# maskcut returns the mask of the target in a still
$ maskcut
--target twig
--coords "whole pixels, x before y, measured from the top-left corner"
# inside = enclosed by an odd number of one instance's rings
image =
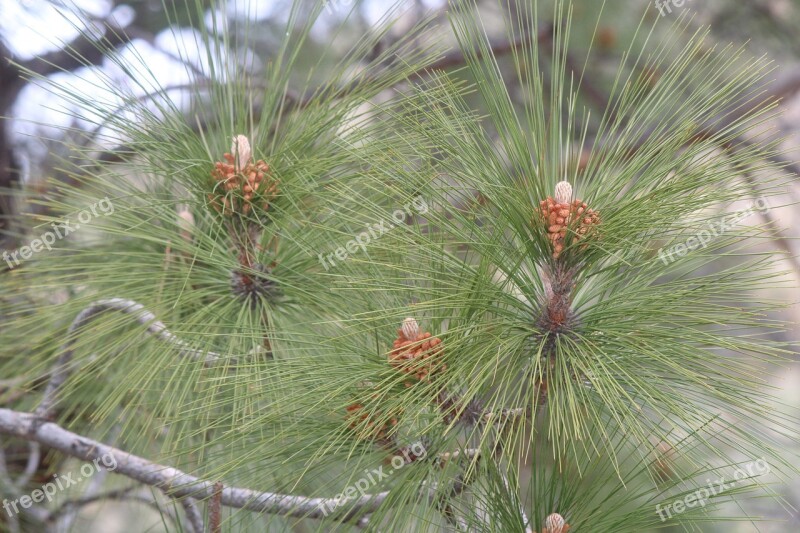
[[[470,448],[470,449],[452,451],[438,454],[436,460],[439,466],[445,465],[444,464],[461,456],[471,459],[479,457],[481,453],[479,449]],[[464,527],[463,531],[468,531],[468,528],[463,520],[455,516],[450,506],[441,503],[441,501],[437,501],[436,506],[448,522],[452,523],[458,527]],[[468,484],[461,479],[462,472],[456,480],[450,493],[450,497],[457,497],[467,488]],[[371,514],[367,514],[359,519],[355,524],[355,526],[362,529],[368,527],[371,521]],[[431,494],[435,493],[434,489]]]
[[[64,503],[64,508],[71,507],[79,507],[100,501],[107,500],[115,500],[127,502],[134,502],[142,504],[152,508],[161,515],[167,517],[171,522],[177,526],[181,523],[178,515],[169,507],[161,504],[158,500],[151,496],[140,494],[115,495],[111,493],[107,493],[107,495],[101,495],[95,498],[76,500]]]
[[[491,51],[491,56],[497,58],[509,54],[526,46],[535,41],[541,43],[545,43],[549,42],[553,35],[553,27],[550,23],[541,25],[535,35],[525,35],[511,41],[505,39],[501,40],[494,39],[489,41],[489,47]],[[455,51],[448,54],[424,69],[424,71],[413,73],[413,76],[422,77],[424,73],[433,70],[442,70],[457,67],[466,63],[466,59],[462,51]],[[475,55],[475,60],[480,60],[484,57],[481,52],[477,51]]]
[[[154,314],[147,310],[140,304],[135,301],[119,298],[96,301],[80,312],[68,328],[67,339],[61,349],[61,353],[55,365],[41,401],[35,412],[41,421],[52,417],[58,391],[68,378],[73,369],[69,368],[73,355],[73,346],[76,339],[75,332],[84,327],[104,311],[113,310],[132,315],[139,324],[147,326],[147,333],[178,347],[181,354],[189,356],[194,359],[203,361],[206,366],[211,366],[220,361],[227,361],[235,363],[236,359],[228,358],[217,352],[197,350],[189,347],[187,343],[170,332],[162,322],[157,320]],[[32,451],[26,472],[35,472],[38,468],[40,454],[37,449]],[[260,350],[259,346],[250,352]]]
[[[470,532],[469,524],[462,518],[457,516],[449,501],[461,495],[469,486],[470,480],[464,478],[463,470],[455,479],[447,500],[439,500],[439,507],[440,511],[447,521],[459,531]],[[470,459],[481,458],[480,449],[467,449],[465,450],[460,450],[447,454],[441,454],[438,459],[447,461],[463,455]]]
[[[205,481],[175,468],[159,464],[108,445],[69,431],[52,422],[43,421],[33,413],[24,413],[0,407],[0,434],[12,435],[29,441],[34,441],[70,456],[89,462],[102,462],[103,458],[114,457],[116,465],[113,472],[152,487],[157,488],[174,499],[211,499],[218,491],[216,483]],[[342,497],[324,498],[256,491],[248,488],[224,487],[218,492],[221,505],[260,513],[274,514],[287,517],[323,519],[329,515],[329,510],[347,506],[348,511],[337,517],[341,521],[349,521],[359,514],[367,515],[376,511],[389,497],[389,491],[363,495],[356,499]],[[419,493],[433,503],[436,493],[437,484],[422,482]],[[95,501],[103,497],[98,497],[85,502]],[[73,505],[81,505],[79,501]]]
[[[135,301],[119,298],[113,298],[96,301],[79,313],[70,326],[67,333],[68,339],[61,348],[61,352],[46,388],[43,399],[35,411],[38,417],[45,419],[51,417],[57,393],[72,371],[69,367],[73,356],[73,346],[76,339],[75,332],[84,327],[104,311],[113,310],[132,315],[138,324],[147,325],[147,333],[175,346],[179,349],[179,353],[203,362],[207,367],[219,362],[236,362],[234,358],[229,358],[217,352],[192,349],[188,343],[180,339],[170,332],[162,322],[157,320],[154,314]],[[256,347],[251,352],[258,351],[261,347]]]
[[[467,402],[459,395],[451,393],[447,391],[442,391],[437,397],[436,401],[439,408],[443,415],[445,422],[449,423],[455,420],[462,423],[470,425],[479,425],[488,424],[505,421],[507,419],[525,416],[527,412],[527,408],[503,408],[499,410],[494,410],[487,409],[481,400],[474,398]]]
[[[35,474],[38,468],[41,455],[40,445],[35,442],[28,442],[29,448],[29,455],[25,470],[15,482],[15,486],[21,488],[25,487],[30,481]]]
[[[486,422],[490,422],[499,419],[507,419],[520,417],[525,415],[527,411],[526,408],[504,408],[498,411],[484,411],[483,418]]]
[[[196,500],[192,498],[186,497],[179,500],[184,509],[187,520],[195,533],[205,533],[205,528],[201,514],[197,506]],[[219,533],[219,529],[211,529],[212,533]]]
[[[8,472],[4,446],[2,444],[2,440],[0,440],[0,485],[4,486],[16,496],[17,487],[15,483],[11,478]]]
[[[209,504],[210,529],[211,533],[221,533],[221,500],[223,485],[220,481],[214,484],[214,493]]]
[[[0,408],[0,433],[10,435],[37,442],[66,454],[89,462],[112,456],[116,458],[116,467],[113,472],[161,490],[173,498],[186,498],[207,499],[212,497],[215,491],[214,483],[203,480],[174,468],[158,464],[105,444],[69,431],[52,422],[43,421],[37,415]],[[316,498],[257,491],[245,488],[224,487],[221,493],[221,505],[262,513],[302,518],[325,518],[327,509],[335,509],[349,503],[350,512],[346,513],[347,519],[356,513],[370,513],[378,509],[389,496],[389,491],[365,495],[353,500],[345,498]]]
[[[471,460],[472,459],[479,458],[481,454],[480,449],[474,448],[470,448],[463,450],[457,450],[453,452],[446,452],[442,453],[437,456],[437,460],[442,464],[458,458],[459,457],[463,456]]]

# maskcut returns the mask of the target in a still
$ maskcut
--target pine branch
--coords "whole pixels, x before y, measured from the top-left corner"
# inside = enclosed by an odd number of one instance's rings
[[[158,488],[166,495],[180,501],[184,508],[188,519],[196,533],[204,531],[201,515],[194,499],[210,499],[213,504],[288,517],[321,519],[327,517],[329,509],[335,509],[349,502],[348,498],[320,498],[255,491],[247,488],[223,487],[221,483],[205,481],[172,467],[161,465],[100,442],[69,431],[52,422],[43,422],[35,414],[16,411],[2,408],[0,412],[0,433],[14,436],[39,445],[44,445],[70,456],[89,462],[98,462],[104,457],[114,457],[116,466],[113,471],[146,485]],[[343,522],[347,522],[357,515],[367,513],[365,517],[359,520],[358,525],[367,525],[368,515],[378,509],[389,496],[390,490],[377,493],[364,495],[349,506],[348,512],[336,518]],[[65,503],[53,512],[38,517],[44,521],[53,520],[63,513],[70,512],[75,508],[103,499],[130,499],[126,496],[132,489],[128,488]],[[478,450],[464,450],[463,453],[442,454],[438,459],[447,460],[463,455],[470,458],[479,456]],[[427,495],[429,501],[434,501],[437,484],[423,484],[420,492]],[[462,481],[455,486],[452,495],[459,495],[467,486]]]
[[[212,366],[225,358],[221,353],[191,349],[188,344],[171,333],[162,322],[157,320],[155,315],[136,302],[119,298],[96,301],[79,313],[68,329],[68,339],[62,347],[61,352],[36,412],[40,420],[52,418],[58,392],[74,369],[69,367],[72,360],[74,343],[77,338],[75,333],[87,325],[104,311],[113,310],[133,315],[137,323],[147,326],[147,333],[177,347],[181,355],[186,355],[197,360],[202,360],[206,366]],[[37,442],[31,442],[31,450],[25,472],[17,484],[11,486],[25,486],[38,468],[41,454]],[[228,358],[232,363],[236,360]]]
[[[179,500],[184,509],[185,514],[188,522],[191,526],[194,533],[205,533],[205,528],[200,510],[198,509],[196,499],[189,497]],[[211,533],[218,533],[219,530],[212,529]]]
[[[178,469],[156,463],[100,442],[69,431],[52,422],[43,422],[33,413],[27,413],[1,408],[0,413],[0,433],[35,442],[87,462],[100,461],[104,457],[115,457],[117,465],[113,472],[147,485],[158,488],[171,497],[179,499],[187,498],[202,499],[211,499],[217,490],[216,483],[202,480]],[[327,513],[326,509],[335,509],[349,503],[347,498],[323,498],[255,491],[251,489],[234,487],[224,487],[221,492],[221,505],[260,513],[275,514],[287,517],[323,519]],[[375,512],[389,496],[389,490],[379,493],[363,495],[348,506],[350,511],[341,516],[339,520],[349,520],[354,514]],[[428,491],[430,498],[434,492],[431,485]]]
[[[2,444],[2,441],[0,441],[0,485],[4,486],[9,490],[16,491],[16,485],[10,476],[7,467],[7,463],[5,455],[5,448]]]
[[[182,355],[187,355],[208,365],[216,364],[225,357],[221,353],[191,349],[187,343],[170,332],[154,315],[137,302],[120,298],[95,301],[79,313],[68,329],[67,340],[52,372],[42,400],[33,415],[3,410],[17,420],[4,425],[0,422],[0,433],[14,434],[27,440],[31,449],[28,464],[20,482],[7,484],[13,487],[24,486],[39,466],[40,442],[75,457],[91,460],[105,455],[98,446],[112,454],[125,453],[105,444],[87,445],[87,439],[56,426],[58,431],[53,431],[51,423],[46,421],[52,417],[57,394],[74,369],[68,368],[72,360],[75,342],[79,336],[75,334],[105,311],[114,310],[131,315],[138,324],[147,326],[147,333],[177,347]],[[197,533],[204,531],[201,515],[194,504],[194,497],[211,497],[211,531],[219,530],[221,517],[219,507],[223,505],[254,510],[247,497],[248,489],[224,489],[221,483],[210,484],[176,470],[161,466],[126,453],[128,469],[119,472],[134,479],[159,488],[172,497],[179,499],[185,510],[187,518]],[[257,510],[276,509],[279,515],[319,518],[326,514],[324,509],[334,509],[343,503],[336,498],[322,499],[248,491],[255,495]],[[472,405],[474,411],[469,414],[478,423],[487,423],[498,417],[504,419],[525,414],[523,409],[504,409],[495,413]],[[363,510],[374,511],[388,495],[389,491],[363,497],[345,517],[344,522]],[[444,463],[462,456],[473,459],[479,456],[479,450],[469,449],[438,455],[437,461]],[[448,520],[461,530],[464,522],[451,514],[448,505],[439,507]],[[186,482],[189,488],[174,489],[177,480]],[[2,456],[0,456],[0,474],[7,474]],[[79,505],[91,502],[92,498],[88,497],[74,503]],[[63,509],[48,516],[52,518],[68,509]],[[467,485],[463,484],[455,494],[460,494]],[[458,401],[448,395],[447,401]],[[166,469],[167,474],[154,473]]]
[[[216,352],[199,350],[190,348],[188,343],[177,337],[167,329],[163,322],[157,320],[154,314],[135,301],[119,298],[113,298],[94,302],[78,314],[68,329],[68,339],[62,347],[61,352],[46,388],[43,398],[36,410],[37,416],[44,419],[52,416],[57,394],[59,390],[73,370],[69,366],[72,360],[74,343],[77,338],[75,333],[86,326],[104,311],[113,310],[132,315],[138,324],[147,326],[146,333],[155,337],[176,347],[180,354],[202,362],[208,367],[223,361],[235,364],[236,360]],[[251,353],[258,352],[261,348],[256,346]]]
[[[14,486],[21,487],[26,486],[35,474],[38,468],[41,455],[40,446],[36,443],[29,443],[29,455],[25,470],[16,481]]]
[[[221,533],[221,498],[223,487],[223,485],[220,481],[214,484],[214,493],[209,505],[210,527],[211,533]]]

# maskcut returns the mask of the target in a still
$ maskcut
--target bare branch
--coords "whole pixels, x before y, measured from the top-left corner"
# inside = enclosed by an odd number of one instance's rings
[[[10,435],[37,442],[68,455],[88,462],[101,461],[103,457],[115,457],[117,465],[113,472],[161,490],[173,498],[210,499],[215,493],[215,484],[171,467],[158,464],[116,448],[69,431],[52,422],[43,421],[32,413],[26,413],[0,408],[0,433]],[[388,491],[365,495],[353,500],[345,498],[318,498],[257,491],[245,488],[225,487],[221,492],[221,502],[224,506],[257,512],[302,518],[324,518],[328,513],[327,509],[336,509],[345,506],[351,511],[346,514],[347,519],[357,513],[371,513],[378,509],[389,495]]]
[[[322,519],[328,516],[333,509],[346,508],[348,512],[330,516],[342,521],[349,521],[361,514],[367,515],[376,511],[390,495],[389,491],[363,495],[355,499],[344,497],[324,498],[256,491],[248,488],[224,487],[220,489],[216,483],[204,480],[172,467],[159,464],[108,445],[69,431],[52,422],[44,421],[35,414],[0,408],[0,434],[10,435],[41,444],[75,458],[104,465],[109,457],[114,457],[116,466],[113,472],[152,487],[158,488],[167,495],[178,500],[219,498],[221,505],[261,513],[273,514],[289,517]],[[438,484],[422,482],[419,494],[433,503]],[[473,457],[478,454],[478,450],[464,450],[464,456]],[[103,497],[76,501],[74,505],[85,504]],[[189,506],[187,517],[193,521],[194,512]]]
[[[192,498],[187,497],[179,500],[184,509],[188,523],[191,524],[194,533],[205,533],[205,528],[201,514],[197,506],[197,502]],[[219,532],[212,529],[212,533],[217,533]]]
[[[211,533],[221,533],[221,500],[223,485],[221,482],[216,482],[214,486],[215,492],[209,504],[210,528]]]
[[[34,442],[29,442],[29,455],[25,470],[15,482],[15,486],[21,488],[26,486],[37,471],[41,455],[41,452],[39,444]]]
[[[72,371],[69,367],[73,356],[73,346],[76,339],[75,333],[85,326],[104,311],[113,310],[132,315],[137,323],[147,326],[147,333],[175,346],[181,354],[203,362],[207,366],[212,366],[219,362],[235,363],[236,360],[216,352],[199,350],[191,348],[188,343],[173,335],[161,321],[157,320],[154,314],[135,301],[117,298],[96,301],[78,314],[68,329],[68,339],[61,348],[61,352],[46,388],[43,399],[36,411],[37,416],[43,419],[51,417],[55,403],[57,393]],[[262,348],[256,346],[250,353],[254,353]]]
[[[5,454],[5,450],[0,439],[0,486],[5,486],[8,490],[16,493],[17,488],[16,485],[10,476],[7,467],[7,463]]]

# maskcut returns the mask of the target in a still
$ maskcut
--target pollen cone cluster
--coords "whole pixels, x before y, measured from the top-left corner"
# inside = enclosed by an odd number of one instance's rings
[[[381,440],[387,439],[392,428],[398,424],[398,418],[394,416],[387,417],[378,413],[368,413],[363,404],[356,402],[346,407],[347,415],[351,429],[358,431],[360,435],[365,438],[375,438]]]
[[[208,196],[213,207],[219,212],[226,216],[231,216],[235,214],[247,215],[256,204],[266,210],[277,195],[277,180],[273,179],[269,172],[269,166],[262,160],[252,162],[249,142],[245,136],[240,135],[235,138],[230,152],[223,155],[224,161],[215,163],[215,167],[211,173],[214,183],[214,193]]]
[[[442,348],[440,339],[432,336],[429,332],[420,332],[419,326],[416,320],[412,318],[406,318],[398,332],[398,337],[393,344],[393,349],[388,356],[390,364],[395,368],[414,377],[420,381],[427,381],[432,374],[445,370],[446,366],[441,363]]]
[[[599,213],[589,208],[586,203],[578,199],[572,200],[572,188],[568,182],[560,182],[556,188],[555,198],[549,196],[540,203],[539,217],[544,223],[548,236],[553,248],[553,258],[558,259],[565,247],[565,243],[568,233],[572,235],[573,241],[580,241],[592,233],[601,222]]]

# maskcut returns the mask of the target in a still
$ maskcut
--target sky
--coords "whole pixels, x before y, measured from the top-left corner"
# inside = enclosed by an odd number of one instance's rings
[[[195,67],[205,70],[205,56],[198,51],[199,34],[189,28],[171,28],[158,33],[153,44],[137,39],[121,49],[121,57],[132,59],[129,63],[149,70],[148,76],[138,76],[134,79],[111,60],[95,67],[82,68],[70,73],[58,73],[49,77],[57,86],[82,93],[100,107],[125,111],[121,95],[102,90],[103,80],[110,80],[125,93],[142,96],[159,88],[189,84],[193,79],[191,70],[175,58],[182,56]],[[99,31],[91,25],[91,18],[112,20],[122,28],[134,22],[135,10],[121,3],[116,8],[111,0],[0,0],[0,35],[16,60],[23,61],[60,48],[84,32]],[[60,139],[66,128],[76,127],[93,130],[100,115],[93,116],[74,104],[53,94],[53,89],[29,82],[20,94],[9,113],[8,140],[16,155],[25,181],[36,171],[50,150],[50,145],[39,138]],[[285,23],[288,13],[287,0],[222,0],[215,11],[206,13],[206,25],[216,16],[218,21],[222,17],[257,20],[272,19]],[[337,21],[346,18],[353,7],[354,0],[329,0],[312,32],[312,38],[324,41]],[[366,0],[361,13],[370,24],[376,24],[394,4],[394,0]],[[186,91],[171,91],[168,95],[180,109],[186,109],[190,102]],[[114,144],[113,136],[100,129],[101,146]],[[445,0],[421,0],[425,8],[441,5]],[[159,86],[140,82],[148,79],[157,80]]]

